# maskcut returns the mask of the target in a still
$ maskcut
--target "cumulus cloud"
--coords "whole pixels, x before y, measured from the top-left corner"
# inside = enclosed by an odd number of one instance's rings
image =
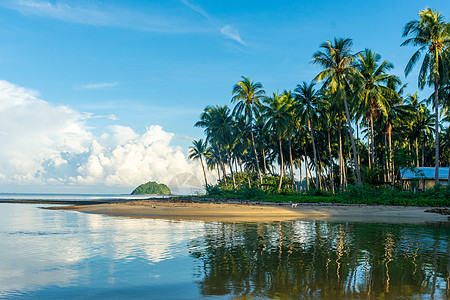
[[[227,25],[222,28],[221,29],[221,33],[227,38],[234,40],[239,43],[245,46],[246,45],[244,41],[241,38],[239,32],[234,26],[230,25]]]
[[[112,186],[130,189],[146,181],[155,181],[168,184],[173,189],[180,192],[186,192],[186,188],[200,188],[202,183],[198,178],[202,177],[200,163],[189,161],[180,147],[170,144],[177,135],[164,131],[160,125],[151,125],[141,134],[127,126],[114,125],[103,129],[103,133],[95,136],[92,131],[94,129],[88,126],[89,117],[66,106],[55,106],[39,98],[37,93],[4,81],[0,81],[0,144],[0,184],[28,185],[91,186]],[[183,178],[192,177],[190,180],[178,179],[181,173]]]

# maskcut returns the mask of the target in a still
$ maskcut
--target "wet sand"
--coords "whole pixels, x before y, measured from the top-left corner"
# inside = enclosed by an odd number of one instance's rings
[[[189,200],[182,201],[178,200],[143,200],[120,203],[115,203],[53,207],[47,209],[71,210],[80,212],[111,215],[139,217],[198,220],[211,221],[221,221],[264,222],[294,220],[317,220],[341,222],[365,222],[388,223],[405,223],[416,224],[434,222],[449,222],[449,216],[424,211],[429,208],[417,207],[382,206],[343,204],[299,204],[295,206],[288,204],[260,202],[259,203],[240,201],[217,202],[202,198],[202,200],[195,201]]]

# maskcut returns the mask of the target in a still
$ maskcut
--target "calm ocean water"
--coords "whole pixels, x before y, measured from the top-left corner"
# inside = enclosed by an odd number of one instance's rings
[[[150,197],[154,198],[159,197],[163,198],[168,196],[160,196],[138,195],[116,194],[54,194],[32,193],[0,193],[0,200],[34,200],[51,201],[53,200],[64,201],[83,200],[81,201],[98,200],[134,200],[145,199]]]
[[[424,299],[448,299],[450,280],[450,227],[448,223],[421,225],[311,222],[300,221],[265,223],[231,223],[169,220],[108,216],[67,211],[57,211],[40,209],[48,204],[18,204],[0,203],[0,298],[11,299],[112,299],[138,298],[153,299],[196,299],[200,298],[225,299],[237,297],[283,299],[369,299],[389,298]]]

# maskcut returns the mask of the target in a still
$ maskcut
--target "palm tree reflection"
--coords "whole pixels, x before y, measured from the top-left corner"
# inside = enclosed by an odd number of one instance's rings
[[[203,296],[228,295],[286,299],[300,297],[316,297],[328,299],[339,298],[392,297],[400,296],[409,297],[428,295],[435,298],[449,296],[450,256],[449,251],[450,229],[448,224],[422,226],[354,223],[350,224],[293,221],[268,224],[260,223],[210,224],[206,234],[193,242],[196,250],[192,254],[202,271],[197,275],[200,292]]]

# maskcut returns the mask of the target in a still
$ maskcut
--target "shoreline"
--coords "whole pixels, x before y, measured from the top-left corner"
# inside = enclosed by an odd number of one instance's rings
[[[63,206],[57,207],[48,207],[44,209],[63,210],[119,216],[173,219],[209,221],[258,222],[286,221],[290,220],[346,222],[394,223],[418,224],[442,222],[449,223],[450,217],[436,212],[424,212],[430,207],[368,205],[362,204],[348,204],[300,203],[292,205],[288,203],[278,203],[258,201],[247,201],[224,199],[190,197],[192,198],[170,198],[163,200],[157,198],[133,201],[96,204]]]

